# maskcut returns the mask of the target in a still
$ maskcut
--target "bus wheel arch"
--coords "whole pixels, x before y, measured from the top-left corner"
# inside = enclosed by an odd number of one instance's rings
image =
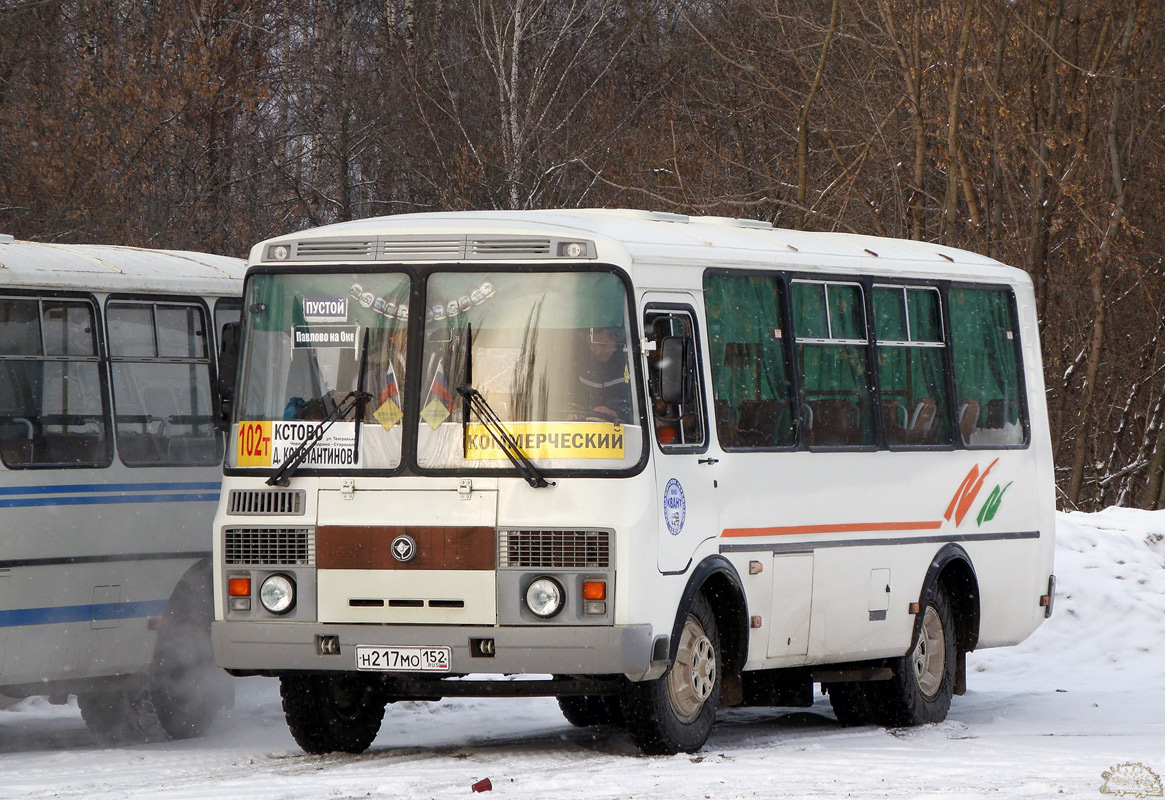
[[[697,596],[702,593],[706,598],[716,619],[726,681],[734,681],[739,685],[739,676],[747,659],[749,634],[748,612],[743,584],[734,566],[724,556],[714,555],[704,560],[693,570],[680,601],[669,644],[669,660],[674,662],[688,611]],[[740,702],[737,698],[726,705],[734,705]]]
[[[979,582],[970,558],[963,547],[955,543],[949,543],[939,550],[933,559],[924,579],[919,598],[920,610],[924,610],[926,601],[935,586],[941,586],[951,607],[956,635],[956,664],[955,695],[964,695],[966,690],[966,654],[976,648],[979,636],[981,612]],[[912,642],[917,640],[923,623],[923,614],[919,613],[915,620]]]

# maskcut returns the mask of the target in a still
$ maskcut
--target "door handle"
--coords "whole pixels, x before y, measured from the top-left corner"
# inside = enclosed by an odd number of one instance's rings
[[[698,458],[698,464],[713,464],[718,463],[719,459],[715,458]]]

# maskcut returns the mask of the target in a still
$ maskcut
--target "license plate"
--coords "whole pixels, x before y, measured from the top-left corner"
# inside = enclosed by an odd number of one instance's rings
[[[450,668],[451,649],[447,647],[392,647],[358,646],[355,649],[356,669],[360,671],[448,672]]]

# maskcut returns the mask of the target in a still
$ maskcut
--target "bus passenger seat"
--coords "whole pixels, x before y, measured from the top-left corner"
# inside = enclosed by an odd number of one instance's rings
[[[986,412],[983,427],[994,429],[1003,429],[1005,422],[1005,401],[999,397],[988,401],[986,405]]]
[[[823,399],[812,403],[814,425],[810,430],[809,441],[811,445],[822,446],[849,446],[861,444],[861,433],[860,415],[857,407],[852,401],[841,399]]]
[[[738,438],[741,445],[756,447],[770,447],[776,445],[776,426],[783,404],[773,398],[765,400],[750,400],[742,402],[740,409],[740,419],[738,431]]]
[[[977,400],[965,399],[960,405],[958,413],[958,423],[961,436],[964,443],[969,443],[976,429],[977,425],[979,410],[979,404]]]
[[[883,425],[889,444],[901,444],[905,439],[905,430],[908,426],[907,411],[896,399],[882,401]]]
[[[937,406],[935,399],[927,397],[918,399],[911,417],[906,440],[911,444],[926,444],[932,442]]]
[[[714,414],[722,446],[729,447],[738,446],[738,442],[736,410],[730,401],[726,399],[715,399],[714,404]]]

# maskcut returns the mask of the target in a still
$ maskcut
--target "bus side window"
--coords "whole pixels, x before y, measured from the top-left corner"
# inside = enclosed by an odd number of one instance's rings
[[[710,362],[717,432],[721,446],[727,449],[770,449],[795,446],[796,437],[791,408],[792,384],[786,346],[788,329],[783,309],[783,285],[779,275],[708,271],[704,277],[704,296],[707,318]]]
[[[950,445],[951,438],[944,342],[939,293],[936,288],[881,285],[875,284],[872,293],[884,432],[887,444],[895,446]]]
[[[107,399],[101,376],[92,303],[82,300],[23,298],[2,298],[0,306],[0,456],[9,468],[57,466],[107,466],[110,462],[110,446],[107,429]]]
[[[661,448],[697,448],[705,445],[707,427],[703,409],[703,393],[692,313],[688,311],[649,312],[645,320],[645,327],[651,340],[655,343],[655,349],[648,352],[648,382],[654,430]]]
[[[1018,333],[1010,292],[1004,289],[952,288],[949,292],[953,367],[958,402],[957,423],[963,443],[968,446],[1018,446],[1027,442],[1027,422],[1022,380]]]
[[[868,336],[865,321],[862,285],[852,283],[794,280],[791,289],[797,362],[801,377],[802,423],[808,445],[812,447],[867,447],[875,444],[873,399],[870,388],[868,363]]]
[[[170,464],[216,464],[221,457],[221,438],[217,430],[210,383],[211,354],[205,310],[194,303],[118,300],[109,302],[106,311],[114,392],[116,443],[122,462],[130,466]]]

